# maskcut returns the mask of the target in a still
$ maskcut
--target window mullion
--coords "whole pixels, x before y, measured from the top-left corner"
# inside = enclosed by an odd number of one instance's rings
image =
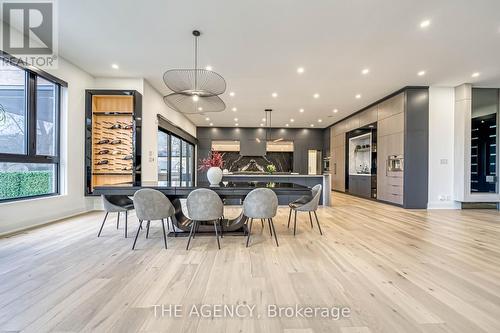
[[[26,98],[27,102],[27,115],[28,133],[27,137],[28,143],[28,147],[27,151],[29,156],[36,156],[36,133],[37,127],[36,104],[36,75],[32,73],[28,72],[27,79],[27,94]]]

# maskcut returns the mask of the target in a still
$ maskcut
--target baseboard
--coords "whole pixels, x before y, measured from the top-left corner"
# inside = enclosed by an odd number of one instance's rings
[[[82,209],[84,210],[80,210],[69,212],[62,216],[44,221],[36,224],[32,224],[0,233],[0,238],[10,237],[16,234],[22,233],[30,230],[40,228],[52,224],[60,222],[66,219],[78,216],[89,212],[94,210]]]
[[[461,206],[459,202],[453,201],[434,201],[432,202],[428,202],[427,207],[427,209],[431,210],[436,209],[443,209],[456,210],[460,210]]]

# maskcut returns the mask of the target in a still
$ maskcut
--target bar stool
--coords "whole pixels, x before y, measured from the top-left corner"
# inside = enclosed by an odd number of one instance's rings
[[[120,213],[125,212],[125,238],[127,238],[128,213],[128,211],[134,209],[134,205],[132,200],[128,196],[122,195],[101,195],[102,200],[104,209],[106,213],[97,236],[100,237],[102,231],[107,218],[109,213],[117,213],[117,230],[119,227]]]
[[[290,227],[290,223],[292,211],[294,211],[294,237],[296,233],[297,210],[298,211],[308,212],[311,226],[313,229],[313,223],[311,213],[312,212],[314,213],[318,228],[321,235],[323,235],[318,218],[316,212],[318,208],[320,198],[321,194],[322,186],[321,184],[316,184],[311,190],[312,194],[312,198],[303,197],[289,204],[290,210],[288,222],[288,228]]]
[[[175,209],[169,199],[161,192],[153,189],[141,189],[135,193],[133,199],[136,211],[137,218],[139,219],[139,224],[132,248],[134,250],[140,230],[142,229],[142,222],[147,221],[146,239],[149,235],[150,222],[153,220],[161,220],[162,224],[165,249],[167,249],[167,240],[164,219],[167,219],[170,223],[175,234],[176,232],[173,224],[172,217],[175,213]],[[168,228],[168,221],[167,226]]]
[[[243,205],[243,214],[250,219],[249,223],[247,240],[246,243],[246,247],[248,247],[250,238],[253,221],[253,219],[261,219],[261,221],[267,220],[270,229],[271,237],[274,234],[276,245],[279,246],[273,220],[276,215],[278,206],[278,199],[276,195],[272,190],[265,188],[259,188],[251,191],[244,200]],[[248,227],[248,220],[247,225]]]
[[[192,220],[190,232],[186,248],[188,251],[191,239],[195,235],[200,222],[213,221],[218,247],[220,250],[220,245],[217,222],[221,222],[223,214],[223,203],[221,199],[217,194],[217,193],[209,189],[200,188],[202,189],[196,189],[189,193],[186,204],[189,217]]]

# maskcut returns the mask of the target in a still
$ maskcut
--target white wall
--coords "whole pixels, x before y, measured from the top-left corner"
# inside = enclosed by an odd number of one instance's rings
[[[454,118],[455,96],[454,88],[444,87],[429,87],[429,166],[428,209],[455,209],[460,208],[459,204],[453,200],[454,186]]]
[[[61,189],[63,193],[59,196],[19,201],[0,204],[0,234],[17,230],[84,212],[93,207],[84,197],[84,139],[85,99],[84,90],[93,85],[93,77],[59,57],[59,65],[57,70],[47,70],[53,75],[68,82],[68,88],[63,90],[62,99],[61,122],[61,168],[63,172],[61,176]]]
[[[106,78],[98,77],[100,78],[95,78],[92,89],[109,89],[114,90],[112,89],[123,90],[136,90],[143,95],[144,91],[144,80],[141,78]]]
[[[164,103],[162,95],[146,81],[144,81],[143,106],[142,141],[142,179],[146,181],[157,181],[158,177],[157,172],[157,134],[158,124],[157,115],[159,114],[190,134],[196,137],[196,126],[188,119],[183,115],[171,109]]]

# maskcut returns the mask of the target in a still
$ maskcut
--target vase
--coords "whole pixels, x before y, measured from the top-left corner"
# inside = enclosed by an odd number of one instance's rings
[[[211,186],[219,185],[222,180],[223,174],[222,170],[218,167],[210,167],[207,172],[207,178]]]

